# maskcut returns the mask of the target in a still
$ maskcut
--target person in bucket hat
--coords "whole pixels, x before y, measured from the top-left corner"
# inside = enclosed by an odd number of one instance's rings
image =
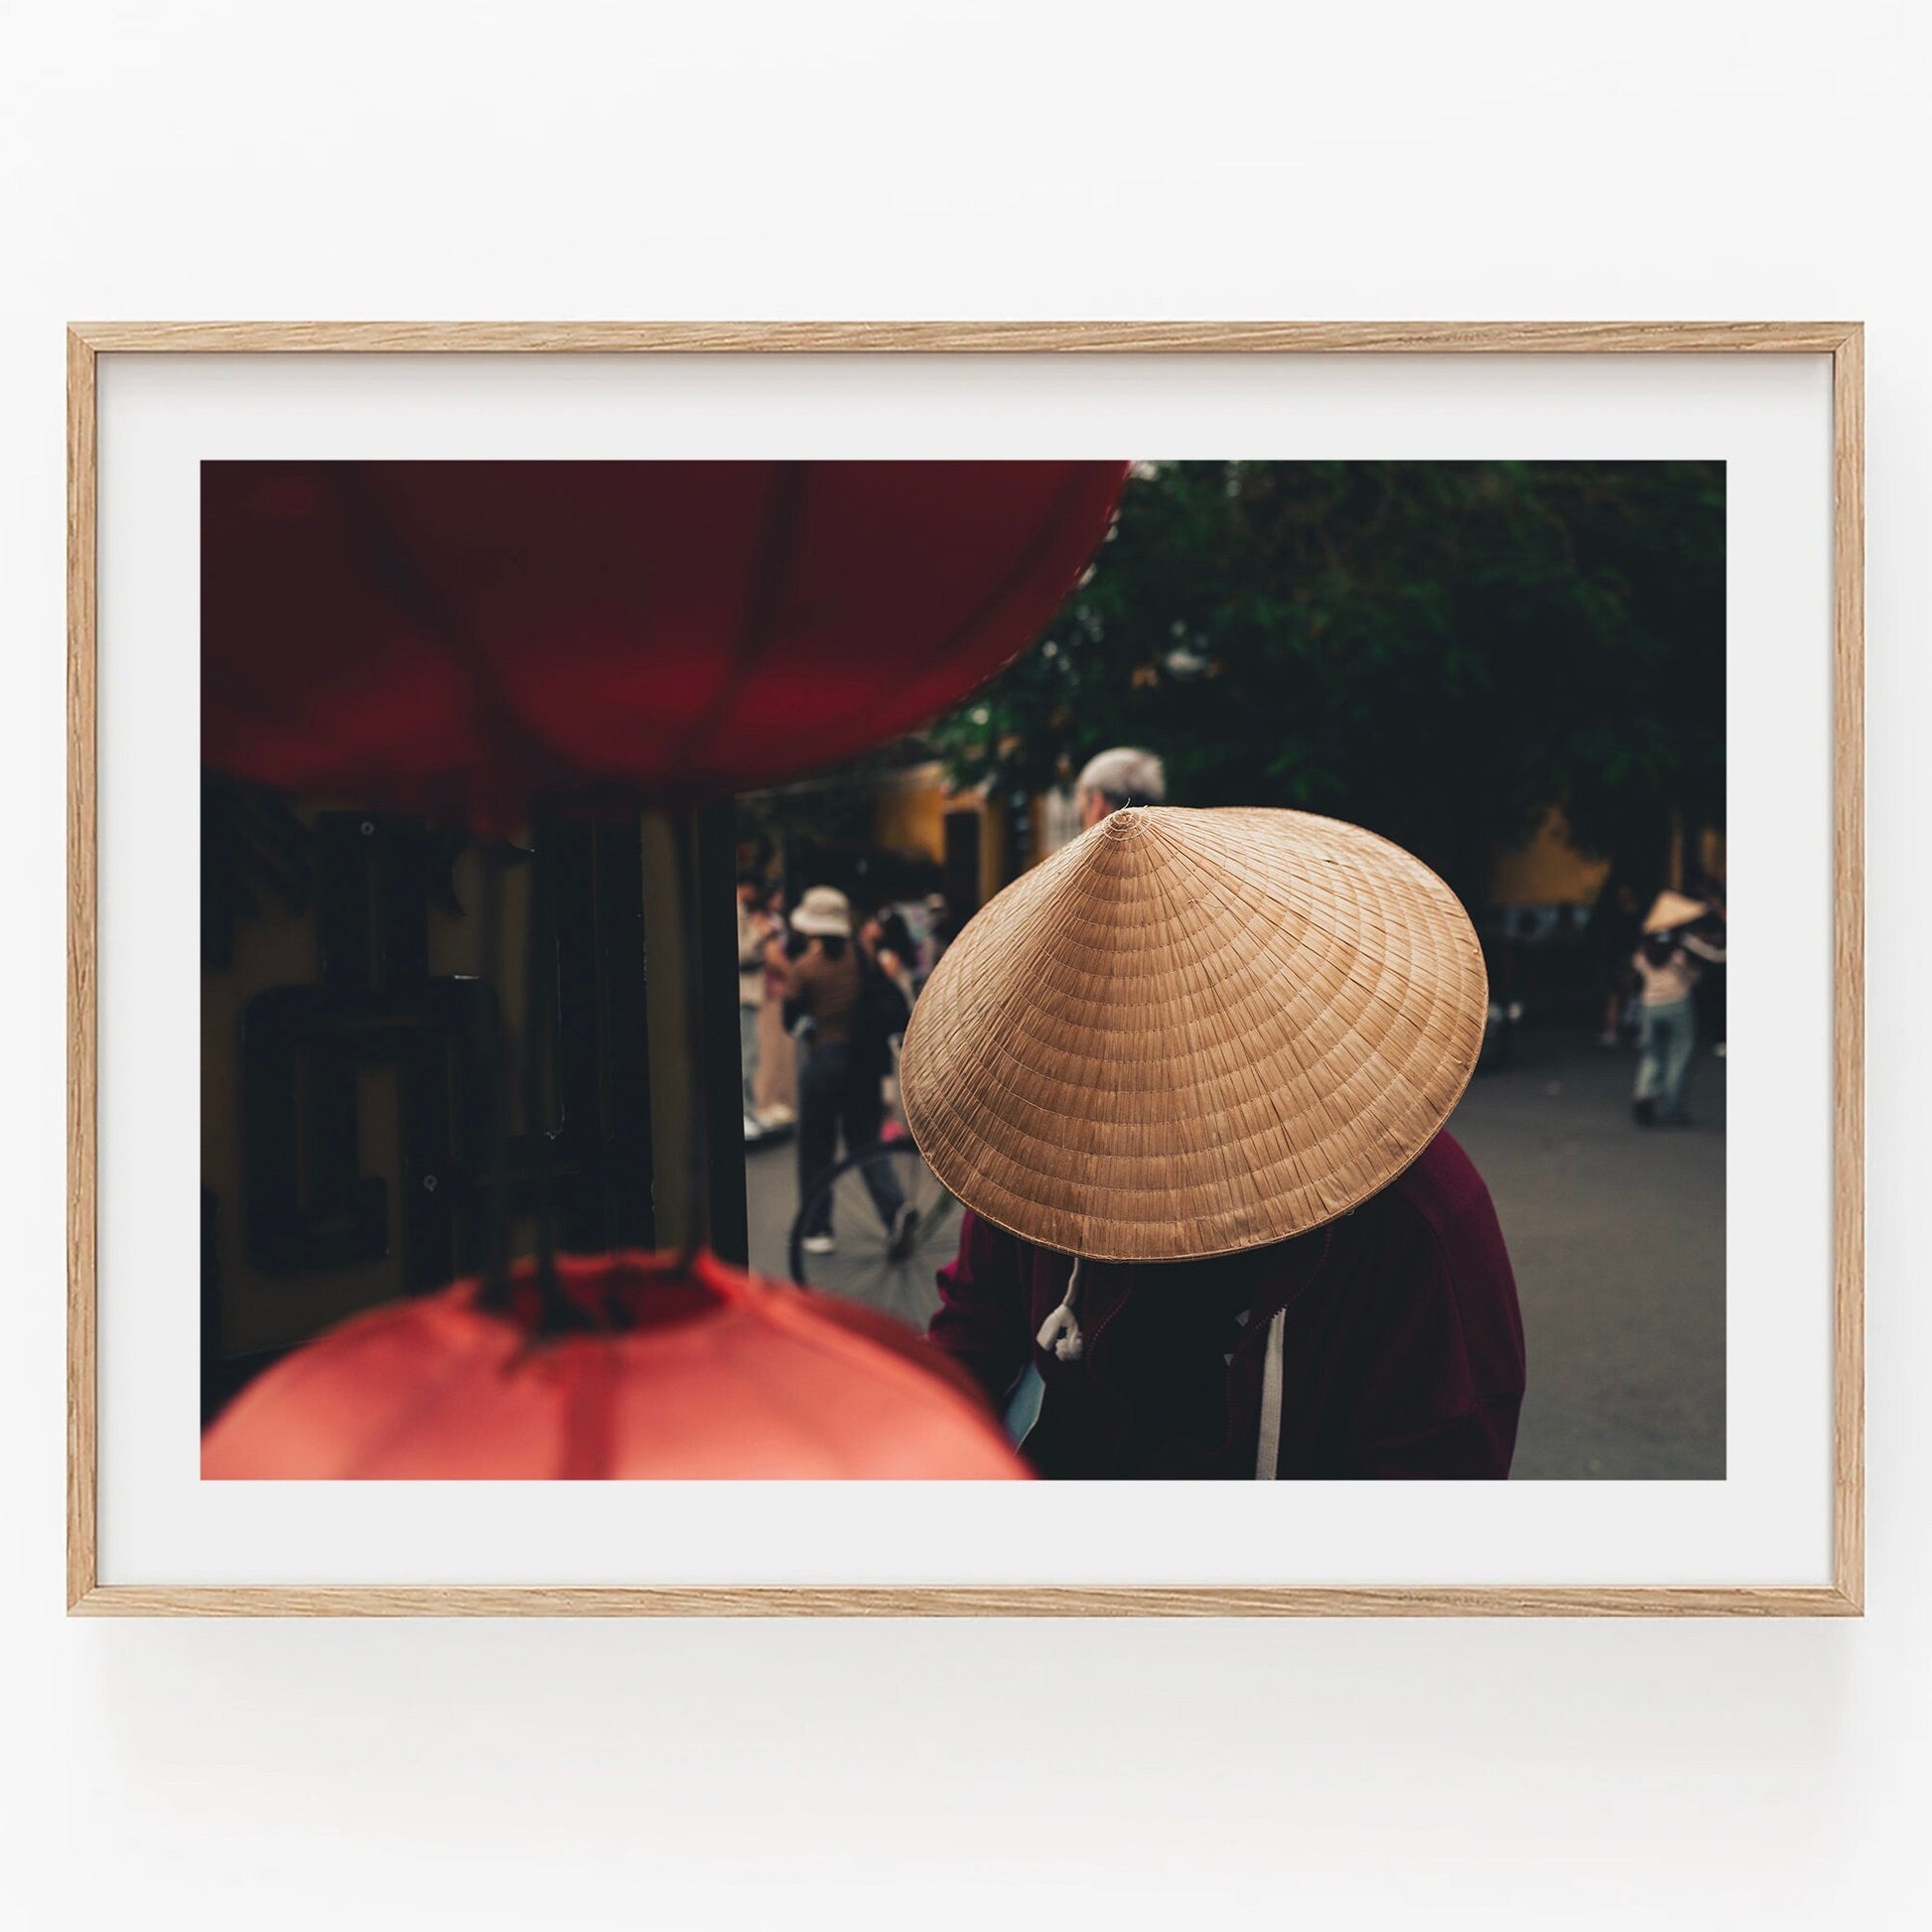
[[[883,1119],[884,1040],[867,1036],[867,978],[872,969],[855,939],[852,909],[846,894],[826,885],[806,890],[789,918],[797,950],[787,963],[784,988],[787,1010],[811,1022],[811,1041],[798,1077],[797,1174],[800,1201],[813,1203],[817,1219],[803,1231],[804,1251],[819,1256],[836,1251],[830,1198],[813,1185],[835,1161],[841,1134],[849,1156],[876,1143]],[[879,1217],[894,1242],[900,1240],[913,1213],[888,1161],[864,1165],[860,1173]]]
[[[1118,809],[998,896],[967,924],[929,980],[903,1041],[900,1096],[921,1155],[965,1206],[958,1255],[941,1272],[930,1340],[974,1373],[1037,1471],[1048,1476],[1496,1477],[1508,1473],[1525,1377],[1522,1325],[1508,1256],[1485,1184],[1444,1125],[1474,1070],[1488,995],[1478,939],[1449,889],[1411,856],[1360,828],[1288,810]]]

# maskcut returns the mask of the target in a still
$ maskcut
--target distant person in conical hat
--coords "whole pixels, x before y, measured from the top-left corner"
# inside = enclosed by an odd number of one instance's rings
[[[1639,1126],[1691,1126],[1686,1101],[1697,1036],[1695,991],[1706,964],[1723,964],[1725,958],[1722,921],[1709,903],[1674,891],[1663,892],[1645,917],[1643,937],[1630,962],[1640,981],[1640,1054],[1632,1100],[1633,1115]]]
[[[1415,859],[1364,830],[1299,812],[1119,807],[998,896],[961,931],[914,1008],[901,1058],[901,1101],[924,1160],[965,1206],[957,1257],[941,1271],[931,1340],[973,1372],[1041,1475],[1076,1477],[1501,1477],[1509,1470],[1525,1377],[1522,1326],[1508,1256],[1484,1181],[1444,1126],[1473,1071],[1486,1022],[1487,988],[1477,936],[1450,891]]]

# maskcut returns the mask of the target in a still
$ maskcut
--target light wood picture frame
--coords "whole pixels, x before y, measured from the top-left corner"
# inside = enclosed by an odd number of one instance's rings
[[[69,616],[68,1607],[82,1614],[291,1615],[1860,1615],[1863,1603],[1863,326],[1845,323],[76,323],[68,332]],[[97,1042],[98,923],[96,707],[97,375],[103,355],[652,354],[686,353],[1401,355],[1742,354],[1829,357],[1833,406],[1833,1503],[1831,1581],[1827,1586],[1740,1587],[167,1587],[100,1583],[97,1529]]]

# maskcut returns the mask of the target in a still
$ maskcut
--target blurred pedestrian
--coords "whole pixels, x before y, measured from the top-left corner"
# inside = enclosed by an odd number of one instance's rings
[[[796,1120],[797,1101],[796,1078],[797,1046],[784,1023],[785,978],[783,895],[781,889],[773,888],[764,901],[766,935],[762,949],[763,1000],[759,1012],[759,1052],[754,1114],[766,1133],[792,1124]]]
[[[1685,1105],[1696,1040],[1695,989],[1706,963],[1723,963],[1725,956],[1722,943],[1712,935],[1711,907],[1680,893],[1667,891],[1660,895],[1644,921],[1644,935],[1630,962],[1640,981],[1640,1055],[1633,1095],[1633,1115],[1639,1126],[1692,1124]]]
[[[763,1130],[758,1116],[757,1091],[761,1049],[760,1015],[764,1000],[764,947],[771,934],[769,919],[763,908],[764,883],[757,872],[743,872],[737,879],[737,947],[742,1088],[745,1138],[755,1141]]]
[[[1156,755],[1143,749],[1119,747],[1095,755],[1082,769],[1074,784],[1074,803],[1082,828],[1086,830],[1114,811],[1133,805],[1161,805],[1167,800],[1164,763]]]
[[[923,906],[926,930],[918,981],[921,986],[934,969],[958,931],[958,923],[943,893],[933,892],[926,897]]]
[[[836,1251],[829,1193],[817,1192],[816,1183],[836,1161],[841,1133],[849,1156],[877,1144],[884,1116],[883,1082],[891,1060],[884,1036],[874,1037],[880,1025],[879,1003],[868,994],[868,963],[854,939],[851,905],[844,894],[828,886],[808,889],[791,915],[785,982],[786,1005],[799,1022],[809,1022],[809,1044],[799,1075],[798,1175],[801,1203],[815,1203],[811,1222],[803,1231],[804,1251],[820,1255]],[[874,1205],[893,1240],[897,1241],[911,1212],[889,1160],[868,1164],[861,1172]]]
[[[1727,1028],[1727,967],[1720,961],[1708,964],[1694,991],[1698,1012],[1698,1037],[1710,1041],[1715,1058],[1726,1057]],[[1689,929],[1692,934],[1710,940],[1723,949],[1725,919],[1725,889],[1723,881],[1701,874],[1692,894],[1705,901],[1709,909],[1705,919]]]
[[[868,958],[897,989],[909,1008],[914,995],[912,966],[916,959],[916,952],[906,920],[895,907],[888,905],[874,910],[861,928],[861,943]]]

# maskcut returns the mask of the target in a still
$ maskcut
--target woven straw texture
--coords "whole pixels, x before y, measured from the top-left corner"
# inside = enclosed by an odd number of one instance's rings
[[[1461,905],[1441,880],[1408,854],[1356,826],[1286,810],[1145,807],[1116,812],[1002,892],[964,927],[919,997],[903,1045],[900,1092],[916,1144],[943,1183],[988,1220],[1041,1246],[1103,1260],[1162,1261],[1210,1256],[1287,1239],[1336,1217],[1386,1185],[1420,1154],[1448,1118],[1472,1073],[1483,1036],[1488,993],[1479,944]]]

